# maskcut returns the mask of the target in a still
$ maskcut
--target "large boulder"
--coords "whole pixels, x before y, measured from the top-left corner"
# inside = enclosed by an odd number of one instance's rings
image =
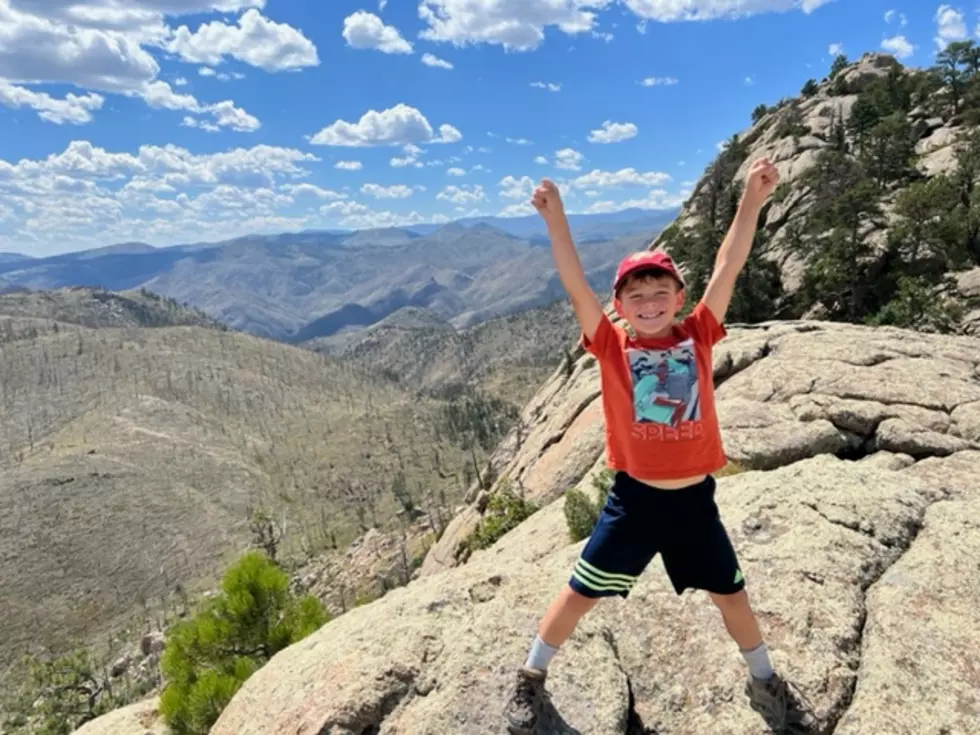
[[[74,731],[72,735],[169,735],[170,731],[164,724],[158,710],[158,701],[155,697],[113,711],[87,723]]]
[[[976,732],[977,691],[971,655],[980,645],[980,602],[975,582],[980,526],[976,520],[980,493],[962,479],[980,471],[980,452],[963,452],[910,465],[908,458],[882,452],[860,462],[822,455],[770,471],[752,471],[719,479],[717,501],[741,557],[751,598],[772,649],[774,660],[805,692],[829,730],[852,733],[891,732],[898,715],[909,733],[943,732],[960,735]],[[583,543],[569,544],[560,500],[548,506],[464,566],[424,578],[329,623],[307,639],[283,651],[246,683],[212,729],[213,735],[272,735],[299,732],[417,734],[498,732],[509,687],[549,600],[564,584]],[[746,669],[718,614],[702,592],[675,596],[658,561],[653,562],[628,599],[605,599],[583,622],[553,663],[549,686],[555,703],[543,733],[617,733],[633,732],[752,734],[766,731],[741,694]]]

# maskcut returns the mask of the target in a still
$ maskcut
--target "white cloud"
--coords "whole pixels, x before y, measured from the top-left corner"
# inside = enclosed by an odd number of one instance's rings
[[[346,161],[342,160],[335,163],[334,168],[338,170],[349,171],[358,171],[362,169],[363,165],[361,161],[351,160],[353,161]]]
[[[481,164],[477,164],[471,167],[471,172],[483,172],[490,173],[492,170],[486,167]]]
[[[371,183],[362,185],[361,190],[362,193],[378,199],[395,199],[406,198],[412,196],[415,190],[405,185],[393,185],[387,187]]]
[[[634,199],[617,202],[606,200],[594,201],[584,212],[589,213],[612,213],[634,208],[654,210],[670,209],[681,206],[686,198],[681,194],[673,194],[661,189],[653,189],[642,199]]]
[[[205,120],[200,120],[191,116],[184,116],[180,125],[182,127],[196,128],[213,133],[220,132],[220,127],[212,122]]]
[[[293,197],[312,196],[322,199],[331,200],[342,200],[347,199],[347,195],[345,194],[326,189],[310,183],[303,183],[299,184],[288,184],[281,187],[281,190]]]
[[[828,56],[836,57],[844,53],[844,47],[842,43],[836,42],[830,44],[828,48]]]
[[[143,98],[151,108],[212,115],[219,120],[210,123],[238,130],[255,130],[259,121],[243,111],[235,117],[229,115],[230,100],[223,103],[200,102],[192,94],[177,95],[168,83],[159,79],[160,66],[146,48],[165,48],[177,37],[164,23],[164,9],[171,15],[207,12],[214,9],[230,11],[243,9],[257,3],[234,0],[181,0],[176,5],[162,0],[138,0],[126,4],[125,8],[99,0],[83,0],[73,3],[63,0],[18,0],[17,4],[2,2],[0,7],[0,78],[33,94],[30,102],[50,108],[47,118],[81,119],[80,110],[94,103],[93,93],[112,94]],[[74,86],[89,93],[64,106],[30,86],[36,84],[62,84]],[[264,47],[251,52],[260,59]],[[27,102],[22,91],[17,96]],[[245,14],[254,20],[262,17]]]
[[[506,137],[505,139],[507,143],[524,146],[525,145],[531,145],[532,141],[522,137],[520,138],[516,138]]]
[[[101,109],[105,98],[98,94],[91,93],[81,96],[69,93],[62,99],[57,99],[46,93],[40,93],[21,86],[14,85],[0,79],[0,104],[13,109],[25,107],[35,110],[39,118],[45,121],[60,125],[65,123],[78,125],[92,122],[92,111]]]
[[[529,176],[523,176],[519,179],[512,176],[507,176],[501,180],[498,184],[500,188],[499,196],[502,198],[525,199],[530,199],[536,187],[536,183]]]
[[[174,86],[180,87],[181,86],[185,86],[188,84],[188,80],[183,77],[179,77],[174,80]]]
[[[903,27],[907,25],[907,18],[904,13],[893,10],[887,10],[884,16],[885,24],[891,24],[892,22],[897,20],[900,27]]]
[[[723,18],[733,18],[746,17],[771,12],[783,12],[797,9],[808,14],[833,0],[623,0],[625,5],[641,18],[660,22],[699,21]]]
[[[184,61],[214,65],[220,64],[226,56],[270,72],[304,68],[319,65],[319,59],[315,45],[300,31],[287,24],[275,22],[263,16],[258,10],[249,9],[238,20],[238,24],[234,26],[218,21],[202,24],[193,34],[186,25],[177,28],[166,46],[167,50],[180,56]]]
[[[545,89],[552,92],[559,92],[563,86],[559,83],[553,83],[549,82],[547,83],[538,81],[530,83],[530,86],[534,88]]]
[[[508,50],[528,51],[537,47],[544,38],[544,28],[555,25],[564,33],[573,34],[592,31],[595,23],[595,10],[610,4],[610,0],[565,0],[530,3],[511,0],[420,0],[418,8],[419,17],[429,26],[419,36],[425,40],[449,42],[459,46],[482,43],[497,44]]]
[[[567,170],[580,170],[584,158],[583,154],[570,148],[565,148],[555,152],[555,165],[559,168]]]
[[[397,28],[386,25],[377,15],[364,11],[358,11],[344,19],[343,36],[349,46],[359,49],[371,49],[390,54],[413,54],[413,45],[402,37]]]
[[[625,168],[618,171],[604,171],[596,169],[588,173],[578,177],[569,182],[570,186],[579,189],[603,189],[618,188],[630,186],[640,186],[651,187],[660,185],[672,179],[668,173],[654,171],[642,173],[637,171],[633,168]]]
[[[756,83],[755,82],[754,78],[750,75],[744,78],[744,84],[747,86],[752,86]]]
[[[421,59],[422,63],[431,67],[449,70],[455,69],[453,64],[430,53],[425,53]]]
[[[934,17],[937,27],[937,35],[934,40],[940,49],[944,49],[951,42],[963,40],[968,36],[963,13],[946,4],[939,6]]]
[[[542,155],[537,155],[534,160],[535,163],[541,165],[548,165],[548,159]]]
[[[673,86],[679,84],[679,79],[668,76],[666,77],[648,77],[643,79],[640,83],[641,85],[646,87],[661,86]]]
[[[418,159],[423,153],[422,149],[412,143],[404,146],[405,157],[393,157],[390,162],[391,166],[396,168],[413,167],[420,168],[424,166]]]
[[[218,239],[250,233],[297,229],[313,225],[300,210],[304,198],[323,199],[345,196],[299,180],[312,174],[307,165],[319,159],[300,150],[263,145],[198,155],[176,145],[144,146],[133,152],[114,152],[77,139],[63,150],[38,159],[22,159],[14,163],[0,160],[0,209],[11,211],[4,226],[16,243],[16,248],[42,254],[136,239],[156,244]]]
[[[440,125],[438,136],[424,115],[415,108],[401,103],[392,108],[381,111],[369,110],[355,123],[339,120],[321,130],[310,139],[311,143],[318,145],[357,147],[380,146],[391,146],[426,143],[452,143],[462,139],[461,133],[451,125],[446,124]]]
[[[614,40],[614,36],[612,33],[606,32],[593,31],[592,34],[593,37],[608,43],[612,42]]]
[[[461,186],[449,185],[437,194],[436,199],[448,201],[461,205],[470,202],[480,201],[485,199],[485,193],[481,185],[467,186]]]
[[[446,174],[450,176],[460,177],[465,176],[466,172],[463,168],[453,167],[446,170]]]
[[[909,42],[904,35],[899,35],[882,40],[882,48],[895,55],[898,59],[903,59],[912,55],[915,50],[915,46]]]
[[[504,217],[519,217],[526,216],[535,212],[534,208],[528,201],[511,204],[500,210],[497,216]]]
[[[608,144],[622,142],[634,138],[638,133],[638,129],[636,125],[632,123],[617,123],[607,120],[602,124],[601,128],[591,131],[588,137],[589,142],[600,144]]]

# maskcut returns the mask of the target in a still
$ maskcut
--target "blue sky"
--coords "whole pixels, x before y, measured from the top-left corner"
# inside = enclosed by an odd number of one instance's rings
[[[251,233],[334,227],[354,228],[445,221],[472,214],[525,214],[533,182],[547,175],[560,184],[570,212],[608,212],[634,205],[653,209],[677,206],[716,152],[717,143],[745,127],[756,104],[795,95],[808,77],[823,78],[837,46],[853,60],[866,51],[889,50],[910,66],[928,65],[945,42],[974,37],[980,16],[974,6],[910,0],[387,0],[0,0],[0,249],[40,255],[134,240],[160,245],[221,239]]]

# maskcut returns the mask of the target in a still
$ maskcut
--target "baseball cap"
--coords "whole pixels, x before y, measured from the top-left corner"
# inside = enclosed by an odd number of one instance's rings
[[[620,263],[613,284],[614,293],[620,288],[624,280],[631,274],[639,270],[652,269],[660,270],[674,278],[682,289],[686,287],[684,280],[671,257],[665,252],[661,250],[648,250],[634,253],[625,257]]]

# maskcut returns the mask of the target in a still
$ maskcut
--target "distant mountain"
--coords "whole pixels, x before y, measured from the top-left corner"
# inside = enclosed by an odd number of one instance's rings
[[[226,329],[225,325],[212,319],[197,309],[180,305],[175,301],[147,291],[139,291],[115,293],[88,287],[73,287],[47,291],[33,291],[17,287],[5,293],[0,282],[0,316],[39,318],[97,328],[188,326],[216,327]]]
[[[374,324],[405,308],[424,309],[458,327],[552,302],[563,296],[540,221],[536,218],[485,218],[450,223],[433,228],[390,228],[348,232],[306,232],[248,236],[218,243],[199,243],[157,248],[138,242],[48,257],[0,260],[0,279],[13,285],[38,290],[79,286],[98,287],[116,292],[143,288],[196,308],[234,328],[277,340],[300,342]],[[647,245],[667,223],[669,214],[636,211],[601,216],[577,215],[572,220],[587,275],[598,288],[606,289],[616,263],[627,252]]]
[[[0,252],[0,264],[17,262],[21,261],[32,260],[31,256],[19,253],[7,252]]]
[[[655,211],[632,208],[618,212],[606,214],[569,214],[569,222],[577,240],[610,239],[619,236],[647,232],[652,230],[659,231],[668,225],[678,214],[679,208],[659,211]],[[546,226],[537,214],[520,217],[480,217],[460,219],[456,224],[468,227],[483,224],[515,236],[528,239],[545,239],[547,235]],[[406,229],[422,234],[427,234],[439,229],[440,225],[417,225]]]

